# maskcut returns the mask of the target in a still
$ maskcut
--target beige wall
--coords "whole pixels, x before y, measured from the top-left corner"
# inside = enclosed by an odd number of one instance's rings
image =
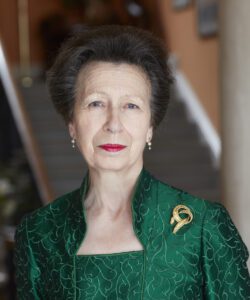
[[[164,30],[166,42],[170,51],[176,54],[179,59],[179,64],[182,71],[183,71],[203,105],[203,106],[217,131],[220,135],[219,101],[218,49],[218,36],[207,38],[203,38],[199,37],[197,28],[196,13],[195,5],[194,4],[185,9],[178,11],[174,10],[171,4],[172,0],[157,0],[160,15]]]
[[[250,187],[249,183],[250,173],[250,141],[249,136],[250,120],[249,116],[250,112],[250,100],[249,102],[250,88],[249,82],[250,74],[250,59],[249,55],[250,49],[250,35],[249,31],[250,21],[250,0],[244,0],[237,2],[234,0],[222,0],[221,5],[222,8],[221,13],[221,77],[222,121],[222,143],[223,147],[222,158],[222,182],[223,202],[226,206],[241,235],[249,250],[250,250],[250,221],[249,217],[250,207]],[[248,260],[248,265],[250,269],[250,260]]]

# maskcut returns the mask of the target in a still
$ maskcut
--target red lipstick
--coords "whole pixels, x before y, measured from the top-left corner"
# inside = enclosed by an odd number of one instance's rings
[[[126,146],[118,144],[105,144],[98,146],[105,150],[111,152],[115,152],[120,151],[126,147]]]

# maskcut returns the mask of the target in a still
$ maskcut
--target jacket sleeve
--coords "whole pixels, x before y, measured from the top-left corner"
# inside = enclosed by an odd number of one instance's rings
[[[225,207],[218,203],[214,203],[208,208],[204,219],[202,239],[202,253],[204,277],[204,298],[209,300],[232,299],[243,300],[250,299],[250,281],[248,269],[246,263],[249,255],[247,248],[243,242]]]
[[[15,264],[15,274],[17,290],[17,299],[29,300],[30,299],[42,299],[38,293],[37,284],[40,274],[39,268],[37,266],[32,252],[32,248],[30,247],[29,242],[27,226],[27,217],[25,217],[17,228],[15,235],[14,266]]]

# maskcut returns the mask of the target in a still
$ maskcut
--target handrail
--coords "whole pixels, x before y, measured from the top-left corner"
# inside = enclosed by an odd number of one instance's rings
[[[44,204],[50,202],[54,197],[51,186],[49,182],[46,170],[33,131],[30,120],[26,111],[26,109],[22,98],[13,79],[4,51],[2,44],[1,37],[0,39],[0,77],[2,81],[5,92],[15,121],[17,125],[17,129],[19,132],[25,151],[36,181],[41,199]]]

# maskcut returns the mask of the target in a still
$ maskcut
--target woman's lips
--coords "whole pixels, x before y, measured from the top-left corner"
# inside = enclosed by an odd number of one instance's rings
[[[120,151],[126,147],[126,146],[118,144],[103,144],[105,145],[100,145],[99,147],[107,151],[111,152],[115,152]]]

